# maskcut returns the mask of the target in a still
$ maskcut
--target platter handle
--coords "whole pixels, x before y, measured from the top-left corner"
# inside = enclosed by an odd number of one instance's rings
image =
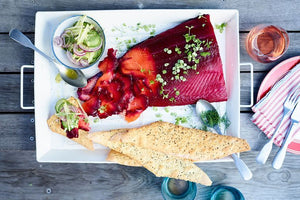
[[[23,79],[24,81],[24,70],[25,68],[29,68],[33,69],[35,67],[31,65],[23,65],[22,67],[21,65],[21,70],[20,75],[21,73],[20,80],[20,107],[23,109],[34,109],[34,106],[24,106],[24,99],[23,97],[24,91],[23,87],[24,87]]]
[[[254,86],[253,82],[254,72],[253,64],[251,63],[240,63],[240,66],[250,66],[250,104],[246,105],[244,105],[240,104],[240,107],[243,108],[249,108],[253,106],[254,102],[254,88],[253,84]]]

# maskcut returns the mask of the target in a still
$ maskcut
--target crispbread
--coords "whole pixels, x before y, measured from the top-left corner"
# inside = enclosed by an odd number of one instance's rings
[[[101,144],[121,153],[135,159],[136,161],[140,163],[147,169],[159,177],[167,177],[185,180],[194,182],[209,186],[212,182],[205,172],[204,172],[191,161],[162,153],[161,152],[145,148],[139,147],[129,143],[124,143],[116,141],[112,141],[107,135],[101,134],[101,132],[89,134],[89,138],[95,142]]]
[[[160,121],[138,128],[134,128],[120,134],[114,135],[110,140],[134,144],[134,145],[159,151],[167,154],[182,157],[194,161],[203,161],[217,159],[236,153],[250,150],[250,147],[246,140],[236,137],[219,135],[214,133],[185,127],[166,122],[160,122]]]
[[[135,160],[128,156],[113,150],[111,150],[108,154],[106,160],[109,161],[118,163],[122,165],[131,166],[135,167],[142,166],[142,165]]]
[[[74,138],[70,139],[80,144],[86,148],[90,150],[94,150],[93,142],[88,138],[89,133],[86,131],[79,129],[78,132],[78,138]],[[67,135],[65,131],[61,128],[61,120],[56,115],[52,115],[47,121],[48,127],[49,125],[50,130],[54,132],[62,135],[66,137],[67,137]],[[78,102],[74,97],[70,97],[68,100],[70,103],[77,107],[79,107]]]

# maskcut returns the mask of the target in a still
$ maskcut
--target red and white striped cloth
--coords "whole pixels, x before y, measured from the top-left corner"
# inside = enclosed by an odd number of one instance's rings
[[[280,80],[279,80],[265,96],[264,98],[260,100],[257,104],[252,107],[252,109],[255,114],[253,115],[251,120],[266,134],[269,139],[272,136],[276,128],[279,124],[283,116],[283,104],[288,94],[292,89],[300,84],[300,63],[291,70]],[[279,146],[281,145],[282,141],[290,123],[290,118],[291,112],[289,112],[284,120],[279,130],[280,134],[276,137],[274,143]],[[300,133],[300,127],[299,125],[295,131],[295,134]]]

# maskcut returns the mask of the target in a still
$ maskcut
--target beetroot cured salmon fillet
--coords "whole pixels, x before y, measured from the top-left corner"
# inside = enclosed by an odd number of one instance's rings
[[[112,49],[108,50],[107,57],[99,63],[98,67],[101,72],[89,79],[86,87],[78,89],[78,98],[83,101],[82,106],[88,115],[97,116],[100,118],[105,118],[115,114],[120,114],[124,115],[127,122],[131,122],[137,119],[144,110],[149,106],[168,106],[193,104],[200,99],[205,99],[211,102],[223,101],[227,100],[227,95],[218,45],[215,37],[213,28],[210,22],[209,15],[203,15],[187,21],[173,28],[161,33],[138,44],[131,48],[125,55],[118,59],[116,57],[116,51]]]
[[[213,102],[227,101],[227,95],[219,49],[212,25],[211,24],[209,15],[203,15],[184,22],[175,27],[163,32],[136,45],[127,52],[123,57],[119,59],[119,64],[121,72],[147,79],[146,83],[152,82],[154,87],[149,86],[154,94],[149,95],[149,106],[165,106],[195,104],[198,99],[204,99]],[[158,87],[156,82],[160,82]],[[141,72],[146,74],[144,77]]]

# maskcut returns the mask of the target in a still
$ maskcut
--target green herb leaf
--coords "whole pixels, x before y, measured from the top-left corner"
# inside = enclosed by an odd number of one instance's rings
[[[217,111],[213,110],[208,110],[210,111],[202,112],[200,115],[200,116],[204,123],[211,127],[213,127],[219,124],[220,122],[220,117]]]
[[[219,30],[220,33],[223,33],[224,30],[227,25],[227,23],[223,23],[219,25],[217,24],[216,23],[215,28]]]

